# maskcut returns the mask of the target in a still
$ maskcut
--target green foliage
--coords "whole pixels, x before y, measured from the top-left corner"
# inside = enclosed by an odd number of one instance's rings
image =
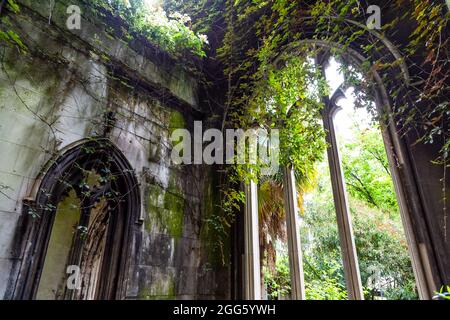
[[[362,280],[366,299],[372,299],[381,291],[384,297],[390,299],[417,299],[414,277],[393,189],[391,179],[383,165],[387,163],[379,128],[363,130],[353,127],[354,138],[344,140],[341,150],[350,150],[358,152],[342,152],[344,161],[355,165],[351,169],[357,171],[366,188],[372,192],[378,206],[372,203],[371,199],[357,189],[352,192],[352,187],[348,188],[350,192],[349,198],[355,238]],[[319,174],[315,190],[304,195],[304,209],[301,235],[307,299],[328,299],[339,300],[346,299],[345,283],[341,257],[340,244],[329,169],[325,162],[320,162],[318,170]],[[269,293],[275,299],[279,293],[286,296],[290,291],[289,273],[284,269],[288,268],[287,255],[278,256],[275,272],[266,271],[265,278]],[[371,283],[370,279],[378,279],[377,283]],[[372,153],[376,151],[377,159]]]
[[[347,300],[347,294],[344,283],[335,275],[339,269],[339,265],[337,261],[326,261],[327,266],[320,265],[316,267],[309,262],[305,262],[305,279],[306,283],[305,288],[306,299],[311,300]],[[309,257],[305,256],[305,261],[308,261]]]
[[[303,54],[297,50],[288,50],[288,45],[304,39],[315,40],[334,45],[331,49],[334,54],[344,54],[348,48],[362,53],[368,57],[361,67],[370,83],[373,71],[379,71],[392,99],[394,115],[398,115],[398,125],[405,133],[412,127],[422,134],[420,140],[429,143],[444,141],[438,163],[446,162],[450,149],[449,137],[450,132],[444,121],[450,116],[448,93],[449,89],[447,80],[450,75],[450,54],[447,33],[450,14],[444,1],[415,0],[407,2],[403,1],[391,2],[384,7],[382,11],[398,12],[398,17],[391,20],[383,20],[383,30],[375,32],[366,28],[366,22],[369,16],[363,3],[358,0],[321,0],[308,2],[297,0],[238,0],[224,0],[226,7],[226,18],[227,28],[223,43],[218,52],[218,57],[226,66],[225,74],[229,77],[229,108],[244,108],[254,89],[261,84],[259,71],[272,63],[274,58],[285,50],[293,56]],[[403,48],[398,48],[400,55],[393,60],[387,60],[384,39],[394,37],[399,29],[403,30],[409,39],[409,44]],[[410,62],[421,66],[423,72],[411,81],[415,85],[405,84],[405,74],[398,68],[401,64]],[[212,1],[199,0],[195,2],[204,6]],[[408,30],[404,25],[412,25],[412,29]],[[215,6],[221,1],[213,1]],[[369,88],[370,84],[366,82],[365,86]]]
[[[248,107],[250,117],[254,119],[267,128],[280,128],[281,163],[287,165],[293,165],[297,173],[296,177],[300,179],[299,183],[308,180],[308,176],[313,170],[315,162],[322,159],[323,152],[325,148],[324,137],[324,132],[321,126],[322,119],[321,112],[323,105],[320,101],[322,96],[328,93],[326,83],[322,78],[320,71],[306,59],[296,57],[285,61],[283,67],[277,70],[271,64],[261,71],[267,75],[261,79],[262,83],[256,86]]]
[[[181,57],[185,53],[201,57],[207,56],[204,50],[208,43],[207,36],[194,32],[190,27],[191,20],[189,16],[174,11],[168,14],[159,6],[153,7],[145,4],[145,0],[93,0],[91,1],[83,1],[86,7],[94,17],[108,18],[104,21],[106,25],[105,28],[116,36],[118,32],[125,40],[132,41],[139,38],[143,38],[175,57]],[[2,15],[1,19],[0,41],[5,42],[9,45],[16,47],[21,53],[25,53],[27,49],[25,45],[15,31],[13,26],[7,16]],[[17,14],[21,11],[18,5],[14,0],[7,0],[5,6],[4,10],[13,14]]]
[[[304,257],[305,290],[306,300],[344,300],[348,297],[342,281],[339,281],[335,274],[339,267],[337,261],[327,262],[327,266],[312,265],[318,261],[313,261],[307,256]],[[277,258],[275,272],[266,268],[264,271],[264,283],[267,289],[269,299],[274,300],[290,297],[291,289],[289,263],[287,255],[282,255]]]
[[[366,299],[371,299],[376,291],[382,291],[385,297],[389,299],[416,299],[415,282],[393,186],[380,129],[376,126],[363,129],[353,125],[352,137],[341,137],[342,142],[341,151],[351,210],[356,246],[359,260],[362,282],[365,287],[365,293]],[[314,262],[308,264],[317,266],[317,270],[334,270],[332,277],[343,285],[343,271],[341,267],[337,268],[327,265],[331,262],[341,265],[340,261],[339,239],[330,179],[327,165],[321,164],[318,187],[307,199],[304,217],[306,230],[303,235],[303,242],[307,248],[305,255]],[[369,284],[369,280],[378,277],[379,283]]]
[[[445,34],[449,16],[444,3],[425,0],[413,0],[407,5],[402,5],[400,0],[383,9],[401,13],[397,19],[383,22],[383,30],[375,32],[366,27],[368,15],[364,6],[357,0],[320,0],[311,2],[286,0],[224,0],[226,11],[225,17],[226,31],[222,45],[217,51],[217,57],[225,66],[225,76],[228,80],[228,92],[222,128],[231,127],[246,128],[256,126],[268,128],[282,127],[281,146],[282,164],[293,164],[298,175],[299,189],[310,182],[315,163],[322,159],[323,141],[323,132],[319,124],[321,105],[314,97],[308,96],[307,86],[319,88],[318,98],[325,93],[317,74],[311,82],[311,71],[307,66],[307,57],[316,57],[324,48],[310,44],[315,41],[331,45],[330,51],[334,56],[344,57],[350,49],[368,57],[357,70],[343,59],[348,82],[357,88],[358,98],[357,103],[370,109],[376,118],[386,122],[395,120],[401,135],[415,129],[421,136],[420,141],[433,144],[436,140],[443,141],[443,147],[436,163],[448,165],[447,159],[450,149],[450,131],[444,122],[450,117],[448,101],[448,86],[444,81],[450,77],[448,39]],[[346,162],[346,177],[355,185],[350,191],[353,196],[362,200],[373,197],[370,205],[385,210],[393,210],[395,199],[392,193],[392,186],[384,179],[378,179],[366,195],[358,189],[357,178],[351,179],[353,171],[348,169],[356,163]],[[380,74],[392,100],[392,112],[377,116],[372,104],[365,103],[374,92],[373,71]],[[411,41],[407,48],[403,48],[398,56],[390,58],[385,39],[395,35],[397,29],[406,23],[415,27],[409,34]],[[226,175],[233,181],[224,188],[235,188],[239,182],[258,179],[258,166],[229,168]],[[422,61],[427,70],[417,79],[410,79],[414,86],[407,83],[402,65],[410,61]],[[369,163],[363,167],[355,167],[356,173],[370,180],[368,168],[373,164]],[[224,203],[232,203],[234,199],[225,191]],[[348,146],[357,152],[356,146]],[[355,76],[362,73],[363,77]]]
[[[321,125],[322,120],[321,113],[323,106],[320,97],[328,93],[328,88],[316,66],[306,59],[299,57],[285,59],[282,67],[276,69],[274,65],[268,65],[258,71],[255,77],[259,77],[258,85],[254,86],[251,96],[246,98],[247,103],[245,114],[237,110],[230,113],[230,117],[234,120],[235,126],[242,128],[251,128],[258,127],[268,129],[280,129],[280,150],[276,150],[280,155],[281,165],[292,165],[295,169],[296,180],[300,189],[310,184],[315,175],[315,162],[322,160],[326,145],[324,137],[325,133]],[[252,179],[258,181],[261,167],[257,165],[236,165],[229,170],[228,176],[232,182],[248,181]],[[224,190],[224,207],[233,210],[241,204],[243,199],[235,197],[237,195]]]
[[[203,34],[210,34],[214,36],[212,33],[214,28],[221,24],[223,19],[224,5],[223,0],[191,0],[187,1],[171,0],[165,0],[162,5],[167,12],[182,12],[192,17],[192,29]]]
[[[387,159],[383,141],[380,138],[380,128],[371,128],[358,132],[356,141],[345,144],[342,149],[342,161],[345,179],[347,184],[348,190],[355,198],[363,201],[372,207],[376,207],[385,211],[397,212],[398,208]]]
[[[450,116],[448,79],[450,75],[449,63],[450,59],[449,40],[447,36],[450,13],[444,1],[413,0],[404,5],[402,0],[382,9],[384,11],[391,10],[399,13],[397,18],[383,22],[382,30],[376,35],[369,29],[354,26],[353,22],[359,22],[363,27],[368,16],[358,0],[343,1],[339,0],[315,1],[310,12],[314,19],[316,38],[340,45],[340,49],[335,49],[336,53],[342,54],[349,48],[362,52],[368,59],[362,66],[361,71],[365,76],[359,85],[367,89],[371,89],[372,75],[374,71],[379,73],[392,101],[392,113],[384,115],[386,122],[395,119],[400,134],[406,134],[413,130],[420,136],[418,142],[433,144],[439,141],[441,146],[440,154],[434,163],[448,166],[450,130],[446,124]],[[409,41],[405,47],[393,46],[399,53],[395,60],[389,60],[383,52],[384,41],[395,37],[398,29],[404,30]],[[405,70],[400,67],[405,62],[407,68],[411,68],[414,64],[419,65],[422,71],[407,83]],[[405,29],[404,25],[412,25],[412,30]],[[366,39],[373,39],[363,45]]]
[[[0,18],[0,43],[3,42],[10,46],[15,47],[21,53],[27,53],[27,48],[20,38],[18,34],[14,30],[14,28],[11,22],[7,16],[2,15]],[[1,10],[5,10],[13,14],[17,14],[21,11],[18,5],[14,0],[6,0],[5,7]]]
[[[415,291],[415,282],[407,247],[399,217],[395,220],[391,219],[389,213],[384,213],[378,210],[371,210],[366,203],[356,200],[351,201],[351,210],[353,217],[355,239],[358,255],[361,273],[361,278],[364,286],[368,286],[369,277],[374,276],[375,270],[380,273],[375,275],[386,282],[386,286],[381,285],[375,289],[383,291],[386,298],[391,299],[417,299],[417,295]],[[367,288],[366,298],[369,300],[372,293],[371,288]]]
[[[7,9],[11,10],[11,12],[15,13],[19,13],[20,11],[19,5],[13,0],[8,0],[6,1]]]
[[[442,286],[439,292],[437,293],[437,297],[444,300],[450,300],[450,286],[446,285],[448,286]]]
[[[326,95],[326,87],[318,72],[306,58],[313,57],[322,49],[312,46],[298,47],[290,46],[305,39],[321,41],[335,45],[331,52],[342,57],[348,48],[364,53],[368,58],[361,67],[365,77],[360,80],[353,78],[363,90],[371,91],[372,70],[380,72],[393,100],[393,113],[386,115],[386,119],[395,119],[400,132],[405,133],[413,129],[421,134],[419,141],[427,143],[443,142],[441,154],[435,162],[446,165],[450,148],[450,133],[447,122],[450,115],[447,80],[450,75],[448,41],[445,33],[449,17],[443,3],[425,0],[412,0],[410,5],[399,8],[399,0],[384,10],[402,9],[402,16],[384,25],[381,38],[405,22],[412,22],[416,27],[409,33],[410,43],[402,52],[403,56],[393,61],[386,60],[382,50],[384,46],[380,38],[364,27],[366,13],[357,0],[320,0],[311,2],[286,0],[226,0],[168,1],[165,6],[167,10],[191,12],[198,18],[192,23],[186,15],[176,13],[168,15],[162,9],[150,9],[140,0],[94,0],[85,2],[93,14],[107,19],[109,29],[119,28],[121,35],[130,42],[143,38],[179,58],[185,51],[204,58],[205,37],[193,31],[207,32],[211,30],[210,24],[224,19],[226,26],[223,44],[217,51],[217,57],[224,65],[228,92],[222,128],[247,128],[252,127],[281,128],[281,163],[294,165],[300,190],[312,180],[316,163],[322,159],[325,146],[321,125],[321,96]],[[357,145],[348,145],[349,154],[359,154],[358,158],[344,159],[345,176],[351,184],[349,191],[354,198],[393,213],[395,200],[392,194],[392,186],[385,180],[373,179],[375,173],[369,170],[373,165],[379,172],[383,163],[368,162],[371,152],[379,153],[379,146],[374,145],[373,150],[360,152]],[[216,224],[230,225],[244,200],[243,193],[235,190],[242,182],[258,178],[259,167],[236,166],[227,169],[229,180],[223,189],[223,207],[226,215]],[[424,71],[419,79],[411,79],[414,85],[404,84],[403,73],[398,71],[400,63],[420,57]],[[16,47],[22,52],[26,49],[5,16],[1,21],[0,40]],[[7,11],[19,12],[14,0],[7,0]],[[223,6],[226,10],[221,18]],[[346,73],[352,73],[349,66]]]
[[[415,290],[415,281],[400,221],[391,219],[390,215],[379,210],[371,208],[365,203],[350,196],[351,211],[354,224],[354,230],[362,280],[366,299],[372,299],[378,291],[382,291],[384,297],[388,299],[418,299]],[[318,300],[343,300],[347,298],[340,248],[340,244],[329,178],[326,174],[321,174],[319,181],[318,188],[308,196],[305,205],[305,211],[302,229],[303,258],[307,299]],[[275,300],[279,295],[284,296],[290,294],[290,277],[287,254],[278,256],[275,272],[265,270],[265,282],[270,296]],[[375,275],[384,281],[372,287],[368,281],[375,276],[374,271],[380,272]]]
[[[112,15],[120,20],[129,27],[121,30],[130,41],[137,37],[143,37],[153,44],[159,47],[163,50],[175,56],[180,56],[183,52],[187,51],[197,56],[201,57],[205,56],[204,48],[207,43],[207,39],[204,35],[195,33],[189,26],[190,21],[190,17],[176,12],[168,14],[159,6],[152,7],[145,4],[145,0],[97,0],[89,2],[89,6],[94,14],[102,16]]]
[[[276,300],[283,297],[288,297],[290,293],[291,289],[290,280],[290,274],[289,263],[287,255],[285,255],[278,258],[276,262],[276,271],[269,270],[267,267],[263,269],[264,279],[264,283],[267,289],[268,298],[271,300]]]
[[[226,217],[227,212],[222,209],[217,198],[218,194],[217,190],[213,187],[217,182],[213,176],[210,176],[208,183],[205,183],[203,194],[203,199],[202,212],[203,222],[200,233],[201,237],[207,245],[208,261],[212,266],[221,266],[229,264],[230,241],[229,237],[231,228],[227,215]]]

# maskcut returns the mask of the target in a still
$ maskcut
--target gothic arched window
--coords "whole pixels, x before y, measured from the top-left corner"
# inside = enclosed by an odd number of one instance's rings
[[[133,225],[138,219],[140,209],[139,188],[131,166],[121,152],[106,139],[87,141],[70,150],[51,164],[41,182],[35,203],[27,208],[33,217],[30,227],[28,238],[30,244],[26,249],[15,292],[15,297],[23,299],[119,299],[124,297],[128,263],[131,250]]]
[[[367,98],[364,105],[369,106],[374,114],[366,114],[368,119],[375,115],[381,129],[379,133],[387,154],[385,168],[393,182],[406,239],[418,290],[424,298],[428,294],[420,277],[422,272],[417,255],[417,243],[411,232],[412,228],[409,216],[410,210],[405,204],[406,200],[403,182],[399,178],[399,173],[396,165],[394,151],[403,152],[393,143],[396,136],[391,127],[392,123],[385,120],[390,105],[382,95],[384,91],[377,78],[369,83],[371,89],[363,88],[353,88],[351,80],[337,70],[332,71],[337,79],[328,79],[327,74],[327,68],[333,60],[330,50],[321,51],[315,62],[318,67],[322,69],[322,76],[333,83],[331,95],[321,98],[325,107],[322,111],[323,125],[326,133],[329,174],[332,194],[337,221],[341,253],[347,291],[349,299],[360,300],[364,298],[359,265],[352,224],[347,189],[336,129],[336,116],[341,108],[339,102],[350,90]],[[286,219],[287,243],[291,281],[291,299],[306,300],[302,253],[299,233],[298,204],[295,174],[295,168],[289,166],[283,168],[283,184]],[[246,199],[244,222],[245,230],[244,267],[243,274],[245,291],[243,296],[248,299],[261,299],[263,295],[260,281],[261,266],[258,260],[259,252],[257,237],[259,229],[258,202],[257,184],[251,180],[245,187]],[[351,56],[345,56],[341,58],[351,66],[360,64],[353,61]],[[363,77],[357,72],[359,68],[355,68],[355,77]],[[335,64],[340,64],[334,60]]]

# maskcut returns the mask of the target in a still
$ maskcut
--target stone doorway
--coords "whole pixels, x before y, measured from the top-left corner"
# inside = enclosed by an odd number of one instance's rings
[[[24,259],[15,290],[16,297],[24,299],[69,300],[118,299],[125,297],[127,273],[132,247],[133,224],[139,221],[140,201],[137,181],[132,170],[122,153],[106,139],[85,142],[68,151],[51,165],[41,183],[36,201],[25,208],[33,217],[27,227],[32,246],[25,248]]]

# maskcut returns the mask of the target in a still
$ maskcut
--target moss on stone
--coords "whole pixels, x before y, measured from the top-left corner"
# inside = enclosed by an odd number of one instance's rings
[[[176,297],[176,293],[175,282],[174,278],[171,274],[165,283],[160,279],[152,284],[148,287],[141,288],[139,291],[138,296],[139,299],[152,300],[174,300]]]
[[[170,113],[169,124],[169,129],[171,135],[175,129],[182,129],[186,128],[186,122],[184,117],[183,114],[178,111],[173,111]]]
[[[149,219],[145,222],[146,229],[150,231],[155,226],[161,230],[168,233],[172,237],[176,239],[180,238],[183,232],[183,228],[185,205],[185,200],[182,196],[182,192],[174,186],[168,189],[164,189],[160,186],[156,185],[148,185],[148,209]]]
[[[165,208],[167,208],[168,214],[166,222],[167,224],[167,229],[170,235],[175,238],[179,238],[182,236],[184,216],[184,210],[185,204],[183,199],[176,195],[173,195],[167,192],[164,201]]]
[[[229,252],[230,248],[229,241],[225,241],[221,243],[217,240],[221,237],[218,237],[219,232],[223,234],[225,233],[229,234],[230,226],[224,225],[222,216],[223,212],[218,205],[219,201],[218,191],[213,188],[214,182],[214,177],[210,174],[204,185],[203,195],[202,210],[203,224],[200,233],[200,237],[202,244],[202,246],[206,251],[209,263],[214,266],[221,266],[228,263],[229,259]]]

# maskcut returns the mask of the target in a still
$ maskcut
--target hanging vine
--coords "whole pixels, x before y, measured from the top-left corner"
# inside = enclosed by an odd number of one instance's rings
[[[15,32],[10,20],[3,12],[9,12],[13,14],[16,14],[20,12],[19,5],[13,0],[5,0],[0,3],[0,43],[5,43],[10,46],[15,47],[21,53],[26,53],[27,48],[20,38],[18,34]]]
[[[126,27],[121,29],[124,37],[130,41],[138,37],[142,37],[163,50],[173,55],[178,57],[187,52],[199,57],[204,57],[205,53],[204,49],[208,42],[207,38],[205,35],[194,32],[190,27],[191,19],[188,15],[174,11],[170,13],[165,12],[162,7],[158,6],[152,7],[146,4],[144,0],[94,0],[86,3],[92,14],[105,18],[112,17],[120,20],[122,24],[125,23]]]
[[[343,68],[349,82],[358,89],[358,104],[372,108],[374,83],[373,72],[380,74],[390,97],[392,110],[381,121],[393,121],[401,134],[417,133],[417,142],[432,144],[438,141],[442,148],[434,162],[447,168],[450,146],[448,120],[450,116],[449,94],[450,58],[447,33],[450,15],[444,1],[412,0],[398,0],[382,9],[384,23],[381,30],[371,30],[367,9],[370,3],[356,0],[306,1],[276,0],[226,0],[226,17],[227,31],[217,57],[225,66],[225,75],[228,80],[228,91],[223,122],[225,128],[247,128],[257,126],[281,129],[281,165],[294,164],[299,185],[307,184],[313,177],[315,163],[319,161],[325,147],[322,137],[320,96],[326,95],[326,86],[318,73],[307,66],[308,57],[314,57],[322,51],[325,43],[333,55],[347,62],[345,57],[350,49],[368,58],[357,69],[350,63],[344,63]],[[229,191],[242,181],[258,178],[258,168],[235,166],[227,168],[228,184],[224,186],[224,207],[228,212],[229,222],[233,220],[233,208],[239,207],[244,198],[242,193]],[[399,31],[405,32],[408,41],[407,45],[388,42]],[[414,72],[415,78],[410,78],[405,66]],[[317,86],[316,96],[306,89]],[[387,16],[393,12],[397,13],[396,17]],[[303,44],[293,48],[294,43]]]
[[[324,49],[316,44],[328,44],[333,55],[344,58],[348,50],[355,50],[367,58],[357,71],[350,63],[343,65],[348,80],[366,94],[359,95],[359,102],[370,100],[374,70],[381,75],[391,101],[391,114],[383,120],[392,119],[401,134],[415,133],[419,143],[443,145],[434,163],[447,167],[450,148],[450,129],[447,124],[450,114],[449,98],[450,56],[448,41],[448,23],[450,15],[444,1],[416,0],[396,0],[382,8],[383,22],[381,31],[369,29],[367,8],[371,3],[358,0],[319,0],[315,1],[285,0],[222,0],[166,1],[165,8],[167,12],[180,10],[188,14],[168,14],[159,10],[159,18],[140,0],[96,0],[82,1],[94,16],[99,16],[107,21],[119,21],[119,35],[129,41],[143,38],[177,58],[187,55],[205,57],[207,40],[203,33],[218,32],[223,25],[223,39],[216,39],[209,53],[224,65],[224,76],[227,94],[223,113],[222,128],[254,128],[281,129],[281,165],[294,165],[299,185],[308,184],[313,177],[315,163],[321,159],[325,146],[321,124],[321,97],[327,94],[327,87],[317,67],[310,63],[308,57],[314,57]],[[259,178],[259,166],[236,166],[226,168],[228,180],[223,187],[223,214],[213,224],[218,226],[218,244],[223,243],[228,235],[223,225],[229,226],[234,218],[234,213],[242,204],[245,196],[236,187],[243,181]],[[3,10],[16,14],[20,11],[14,0],[4,0],[2,4],[0,14],[1,21],[0,40],[24,53],[27,49],[13,29]],[[386,44],[387,39],[394,38],[397,31],[409,40],[407,44],[395,43]],[[411,70],[415,77],[409,77],[405,65]],[[396,16],[389,16],[389,12],[396,12]],[[394,50],[398,55],[386,54]],[[189,15],[196,17],[191,22]],[[447,177],[443,176],[444,186]],[[360,72],[364,77],[357,77]]]

